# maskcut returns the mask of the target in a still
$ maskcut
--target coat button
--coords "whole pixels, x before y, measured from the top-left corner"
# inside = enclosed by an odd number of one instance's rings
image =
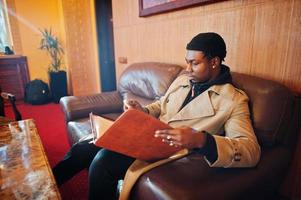
[[[234,155],[234,161],[240,161],[241,159],[241,153],[236,152]]]

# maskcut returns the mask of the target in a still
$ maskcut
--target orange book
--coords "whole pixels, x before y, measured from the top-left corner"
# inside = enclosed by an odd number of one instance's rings
[[[95,142],[97,146],[123,154],[132,157],[142,160],[151,162],[166,158],[172,155],[183,148],[179,147],[170,146],[166,143],[163,143],[161,138],[154,137],[155,131],[161,129],[171,129],[170,126],[151,116],[143,112],[133,109],[129,109],[113,122],[98,116],[92,116],[91,124],[93,129],[98,137]],[[100,127],[104,127],[105,131],[102,131]],[[98,124],[103,122],[103,125]]]

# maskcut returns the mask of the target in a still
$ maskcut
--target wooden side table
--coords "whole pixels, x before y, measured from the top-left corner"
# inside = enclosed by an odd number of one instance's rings
[[[2,125],[6,125],[14,121],[14,120],[1,116],[0,117],[0,127]],[[1,132],[0,134],[0,139],[1,137]]]
[[[0,199],[61,199],[60,195],[43,147],[33,119],[21,121],[13,122],[4,125],[0,125]]]

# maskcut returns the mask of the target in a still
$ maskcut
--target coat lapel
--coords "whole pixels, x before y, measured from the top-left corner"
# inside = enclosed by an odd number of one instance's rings
[[[197,118],[211,116],[215,114],[213,107],[211,103],[209,93],[210,89],[208,89],[201,94],[190,102],[183,108],[170,119],[169,122],[180,120],[184,120]],[[179,98],[180,103],[180,105],[182,105],[183,101],[182,100],[181,102]],[[179,106],[180,107],[176,107],[179,109],[181,107]]]
[[[169,110],[169,116],[174,116],[177,114],[181,107],[189,92],[191,88],[189,81],[189,79],[186,79],[185,81],[176,88],[169,92],[169,96],[167,98],[166,103],[172,103],[173,107],[173,109]],[[171,101],[173,102],[169,102],[169,99],[173,100]],[[171,95],[172,97],[172,98],[170,97]]]
[[[174,107],[175,108],[171,111],[173,112],[172,115],[176,115],[180,109],[188,94],[190,90],[190,86],[181,86],[182,88],[181,87],[181,92],[179,92],[175,93],[173,98],[177,100],[172,102]]]

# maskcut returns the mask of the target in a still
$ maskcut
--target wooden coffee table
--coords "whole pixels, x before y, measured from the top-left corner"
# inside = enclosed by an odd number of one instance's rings
[[[13,122],[0,125],[0,195],[0,199],[61,199],[61,198],[43,147],[35,125],[34,120],[22,120],[24,121]]]

